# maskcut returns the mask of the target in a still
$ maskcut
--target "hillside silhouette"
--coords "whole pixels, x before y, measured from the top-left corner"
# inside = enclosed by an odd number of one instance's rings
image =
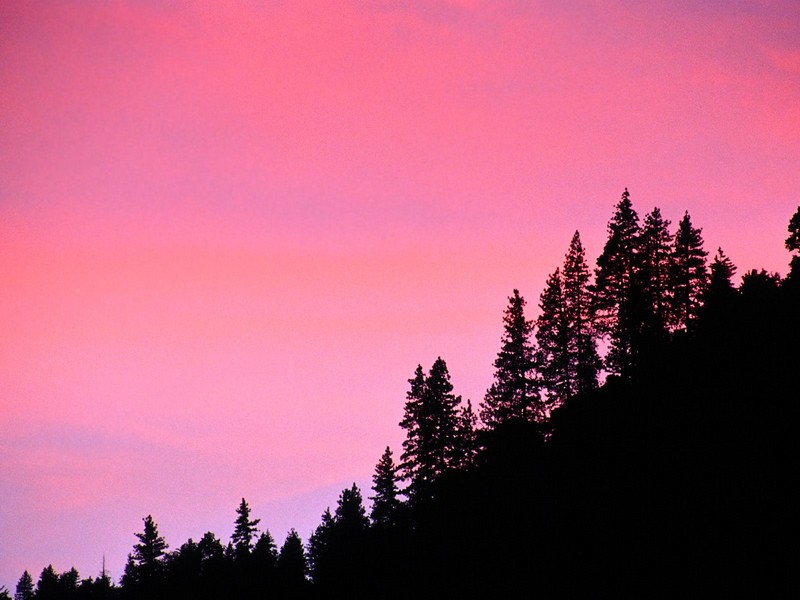
[[[736,267],[719,248],[710,262],[699,230],[686,212],[673,232],[657,208],[640,220],[626,188],[608,224],[608,240],[592,273],[576,231],[562,264],[548,278],[535,321],[525,318],[526,301],[517,289],[510,295],[492,384],[477,409],[455,393],[446,362],[440,357],[428,370],[419,364],[410,379],[401,426],[407,434],[402,449],[386,448],[376,466],[372,491],[345,488],[305,544],[294,530],[279,544],[243,498],[236,511],[234,535],[227,544],[210,532],[170,549],[152,516],[145,517],[119,583],[105,575],[81,579],[74,569],[61,574],[46,566],[37,579],[26,571],[17,583],[14,599],[117,599],[372,598],[663,597],[744,594],[783,596],[789,592],[794,569],[790,533],[800,363],[800,208],[790,217],[786,242],[790,264],[787,277],[760,270],[747,270],[736,284]],[[368,513],[364,496],[373,500]]]

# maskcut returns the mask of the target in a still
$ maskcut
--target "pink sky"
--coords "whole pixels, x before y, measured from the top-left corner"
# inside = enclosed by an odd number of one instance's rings
[[[323,510],[354,479],[365,486],[385,445],[400,451],[403,399],[414,368],[445,357],[458,392],[478,403],[489,385],[507,297],[516,286],[528,300],[532,317],[547,274],[560,264],[574,230],[579,228],[592,261],[603,247],[606,222],[625,185],[641,215],[656,205],[675,223],[688,208],[712,252],[720,244],[739,267],[787,271],[786,224],[800,201],[800,8],[796,2],[571,3],[459,1],[419,3],[371,2],[197,2],[3,2],[0,6],[0,482],[0,583],[12,588],[24,568],[37,575],[46,564],[95,576],[104,553],[116,579],[144,515],[151,513],[173,547],[210,529],[227,540],[242,495],[280,543],[291,525],[306,539]]]

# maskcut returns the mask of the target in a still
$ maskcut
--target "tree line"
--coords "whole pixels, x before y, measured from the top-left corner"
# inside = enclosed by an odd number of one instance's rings
[[[476,411],[455,392],[445,360],[438,358],[427,371],[419,364],[410,379],[400,426],[407,433],[398,462],[388,446],[375,467],[369,514],[357,485],[343,490],[333,511],[328,508],[305,545],[293,529],[280,548],[242,498],[231,539],[226,545],[211,532],[170,552],[151,515],[146,517],[118,584],[105,573],[83,580],[74,569],[60,574],[48,565],[35,583],[27,570],[17,584],[15,600],[179,598],[401,598],[421,591],[466,597],[520,595],[570,596],[580,592],[664,595],[687,592],[690,580],[718,592],[727,584],[746,585],[734,568],[744,560],[780,582],[781,558],[751,555],[750,538],[775,533],[769,518],[754,513],[761,508],[779,516],[779,509],[764,504],[783,493],[781,470],[792,447],[794,372],[800,361],[800,209],[790,218],[785,246],[792,255],[788,276],[751,269],[735,284],[736,267],[719,247],[709,263],[701,231],[686,212],[673,232],[657,207],[640,220],[626,188],[607,226],[608,237],[592,274],[577,230],[562,262],[548,277],[535,321],[525,317],[526,301],[516,288],[508,299],[492,383]]]

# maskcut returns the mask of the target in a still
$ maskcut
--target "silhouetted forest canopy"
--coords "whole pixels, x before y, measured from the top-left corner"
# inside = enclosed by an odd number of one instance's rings
[[[800,360],[800,208],[790,217],[786,242],[790,262],[788,276],[752,269],[736,280],[737,268],[720,248],[710,253],[687,211],[673,228],[657,207],[640,219],[626,188],[607,225],[608,238],[593,270],[588,264],[578,231],[569,242],[563,264],[555,266],[538,301],[538,319],[527,319],[527,302],[516,288],[509,297],[491,385],[477,409],[456,394],[445,359],[411,369],[401,426],[406,435],[401,449],[386,448],[375,466],[369,514],[358,486],[345,489],[305,544],[293,529],[280,546],[243,498],[235,511],[234,532],[227,544],[211,532],[170,548],[151,515],[144,517],[120,581],[112,581],[106,572],[82,580],[75,568],[61,574],[48,565],[37,575],[24,571],[16,585],[15,600],[98,599],[165,599],[485,597],[489,598],[586,596],[663,597],[734,594],[786,595],[795,570],[790,531],[795,448]],[[0,587],[0,598],[11,598],[10,591]]]

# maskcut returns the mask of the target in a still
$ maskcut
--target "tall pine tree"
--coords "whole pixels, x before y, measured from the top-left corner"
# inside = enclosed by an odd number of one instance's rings
[[[63,594],[59,582],[59,577],[52,565],[48,565],[41,573],[36,588],[36,596],[37,600],[56,600]]]
[[[323,520],[309,540],[309,571],[319,593],[326,597],[362,597],[360,591],[366,576],[365,568],[367,560],[367,537],[369,523],[358,486],[354,483],[351,488],[344,489],[340,495],[335,513],[331,515],[328,509],[323,515]]]
[[[473,410],[471,401],[468,399],[466,404],[462,404],[458,410],[456,429],[456,442],[454,467],[465,469],[473,466],[478,449],[477,438],[477,417]]]
[[[636,270],[640,248],[640,235],[639,218],[631,203],[629,193],[626,187],[608,225],[608,239],[597,262],[594,290],[594,302],[598,325],[603,333],[609,336],[609,350],[606,356],[606,368],[613,373],[627,375],[635,363],[639,349],[642,305],[641,292],[636,284]]]
[[[788,227],[789,235],[784,243],[786,247],[790,252],[797,253],[792,256],[790,263],[790,270],[785,280],[785,284],[789,290],[793,290],[793,293],[800,293],[800,206],[791,218]]]
[[[733,276],[735,275],[737,268],[728,256],[723,252],[722,248],[718,248],[717,252],[710,266],[710,275],[707,296],[716,295],[731,294],[735,292],[735,286],[733,283]]]
[[[576,394],[597,388],[597,378],[601,363],[597,350],[596,341],[597,336],[593,320],[591,296],[588,288],[590,276],[579,234],[576,230],[571,241],[562,270],[558,269],[550,275],[540,298],[540,315],[537,321],[538,364],[543,386],[547,391],[547,408],[551,411]]]
[[[788,227],[789,235],[785,241],[786,250],[800,252],[800,208],[799,206],[791,218]]]
[[[411,500],[415,501],[427,494],[433,481],[456,463],[459,444],[458,435],[459,431],[457,409],[461,399],[452,393],[453,388],[445,361],[438,357],[426,377],[421,366],[417,367],[414,378],[409,380],[410,386],[405,407],[404,418],[399,425],[406,430],[406,439],[403,443],[404,452],[401,457],[401,472],[409,484],[406,492]]]
[[[397,525],[399,520],[399,513],[401,509],[401,503],[399,499],[397,468],[394,463],[391,449],[387,446],[376,466],[373,476],[373,490],[375,495],[370,497],[373,502],[370,516],[374,526],[386,529]]]
[[[524,309],[526,302],[515,288],[503,316],[504,332],[501,342],[501,349],[494,363],[495,370],[494,381],[485,396],[480,413],[481,419],[488,427],[492,428],[512,420],[531,421],[542,421],[546,419],[547,412],[541,401],[539,385],[535,375],[535,350],[532,343],[533,323],[525,318]]]
[[[334,523],[334,519],[329,507],[323,513],[320,524],[315,529],[309,538],[307,555],[308,567],[308,571],[314,583],[319,587],[324,587],[332,576],[330,567],[330,563],[327,559]]]
[[[640,240],[639,279],[643,296],[643,326],[652,339],[666,336],[671,318],[670,311],[672,304],[671,294],[672,250],[673,238],[669,231],[670,221],[662,218],[659,207],[655,207],[644,219]]]
[[[278,558],[277,565],[277,576],[284,590],[291,594],[297,594],[306,588],[307,581],[305,576],[306,570],[306,558],[302,542],[298,534],[295,529],[291,529],[287,536],[285,541],[281,548]]]
[[[574,393],[583,393],[596,389],[598,374],[601,367],[601,363],[597,349],[597,334],[592,312],[592,302],[589,286],[590,275],[579,233],[575,231],[563,266],[562,283],[562,291],[568,334],[569,365],[573,373],[571,378],[574,382]]]
[[[549,276],[539,301],[540,313],[537,323],[536,337],[538,346],[538,361],[542,385],[546,391],[545,405],[549,411],[560,405],[574,393],[576,386],[574,373],[570,367],[570,344],[567,312],[565,307],[563,284],[560,269],[558,268]]]
[[[34,596],[34,585],[32,577],[26,569],[17,584],[14,599],[15,600],[33,600]]]
[[[693,227],[688,210],[679,223],[674,242],[671,279],[673,291],[673,328],[680,330],[690,330],[699,315],[708,280],[706,261],[707,252],[703,248],[702,229]]]
[[[122,580],[123,586],[129,594],[156,597],[160,596],[165,568],[164,562],[165,554],[168,545],[158,531],[157,526],[150,514],[144,518],[144,531],[135,535],[140,542],[134,546],[133,551],[128,557]]]
[[[243,497],[236,511],[238,516],[235,521],[235,528],[231,538],[236,554],[237,559],[242,559],[251,553],[253,546],[253,540],[258,531],[257,526],[261,519],[250,519],[250,509],[245,499]]]

